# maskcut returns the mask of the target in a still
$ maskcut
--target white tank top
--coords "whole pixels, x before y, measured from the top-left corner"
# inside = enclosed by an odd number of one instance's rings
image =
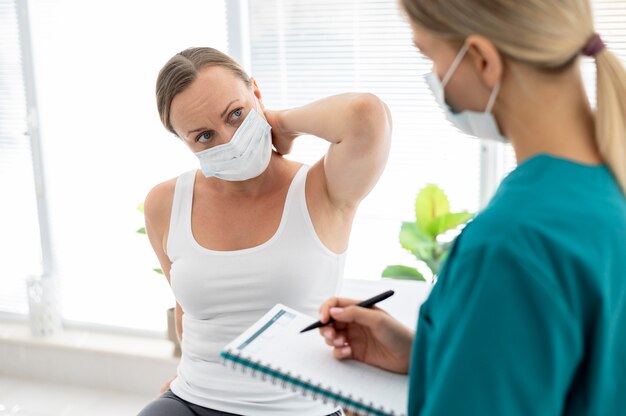
[[[171,391],[183,399],[201,406],[241,415],[276,416],[280,415],[321,416],[331,413],[335,408],[307,398],[224,366],[219,356],[220,350],[257,320],[278,302],[315,317],[322,302],[337,293],[345,262],[345,254],[335,254],[325,247],[316,234],[306,205],[305,188],[308,167],[302,165],[290,184],[278,229],[268,241],[256,247],[233,251],[216,251],[202,247],[193,237],[191,227],[191,212],[196,169],[178,177],[175,188],[167,245],[167,254],[172,263],[170,274],[171,286],[177,301],[184,309],[183,322],[182,355],[175,380],[171,384]]]

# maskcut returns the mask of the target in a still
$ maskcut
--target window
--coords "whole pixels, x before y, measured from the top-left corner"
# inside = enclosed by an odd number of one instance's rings
[[[0,0],[0,193],[3,197],[0,206],[0,285],[0,311],[22,314],[27,311],[25,277],[32,273],[40,273],[41,256],[33,159],[28,112],[27,94],[24,73],[26,63],[23,55],[29,53],[26,41],[20,33],[21,28],[19,11],[15,0]]]

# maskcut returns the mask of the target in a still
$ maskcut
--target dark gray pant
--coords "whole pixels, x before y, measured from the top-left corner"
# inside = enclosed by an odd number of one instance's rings
[[[197,405],[184,400],[175,395],[170,389],[161,396],[146,406],[137,416],[239,416],[234,414],[206,408]],[[340,416],[341,412],[335,412],[327,416]]]
[[[238,416],[234,414],[210,409],[202,407],[184,400],[175,395],[170,389],[158,398],[147,405],[137,416]]]

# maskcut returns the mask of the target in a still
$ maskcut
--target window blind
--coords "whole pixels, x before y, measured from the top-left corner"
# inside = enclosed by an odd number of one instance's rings
[[[15,0],[0,0],[0,240],[0,312],[21,313],[27,312],[25,279],[29,274],[40,272],[41,254],[32,155],[28,129],[26,88],[23,75],[23,68],[19,21]]]

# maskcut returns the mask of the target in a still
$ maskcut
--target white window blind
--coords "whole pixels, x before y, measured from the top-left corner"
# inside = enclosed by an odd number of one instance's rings
[[[23,73],[23,65],[18,11],[15,0],[0,0],[0,266],[0,311],[21,314],[27,311],[25,279],[30,273],[40,273],[41,256],[32,154],[30,140],[28,132],[26,88]]]
[[[300,105],[328,95],[349,91],[365,91],[375,93],[389,105],[394,119],[393,143],[388,165],[378,185],[361,206],[354,224],[345,276],[349,278],[377,279],[386,265],[398,263],[413,265],[416,261],[399,247],[398,234],[401,221],[412,220],[414,199],[419,189],[426,183],[436,183],[444,189],[450,198],[453,210],[479,210],[481,186],[487,181],[498,182],[517,165],[510,145],[494,145],[497,158],[487,173],[495,177],[481,177],[481,142],[462,135],[446,122],[420,75],[430,71],[431,63],[413,48],[411,32],[395,0],[249,0],[251,73],[259,83],[265,104],[271,108],[282,108]],[[626,50],[626,1],[595,1],[597,28],[615,51],[622,53]],[[327,144],[320,140],[302,138],[297,142],[291,159],[313,164],[326,150]],[[585,76],[587,85],[593,84],[593,62],[585,62]]]

